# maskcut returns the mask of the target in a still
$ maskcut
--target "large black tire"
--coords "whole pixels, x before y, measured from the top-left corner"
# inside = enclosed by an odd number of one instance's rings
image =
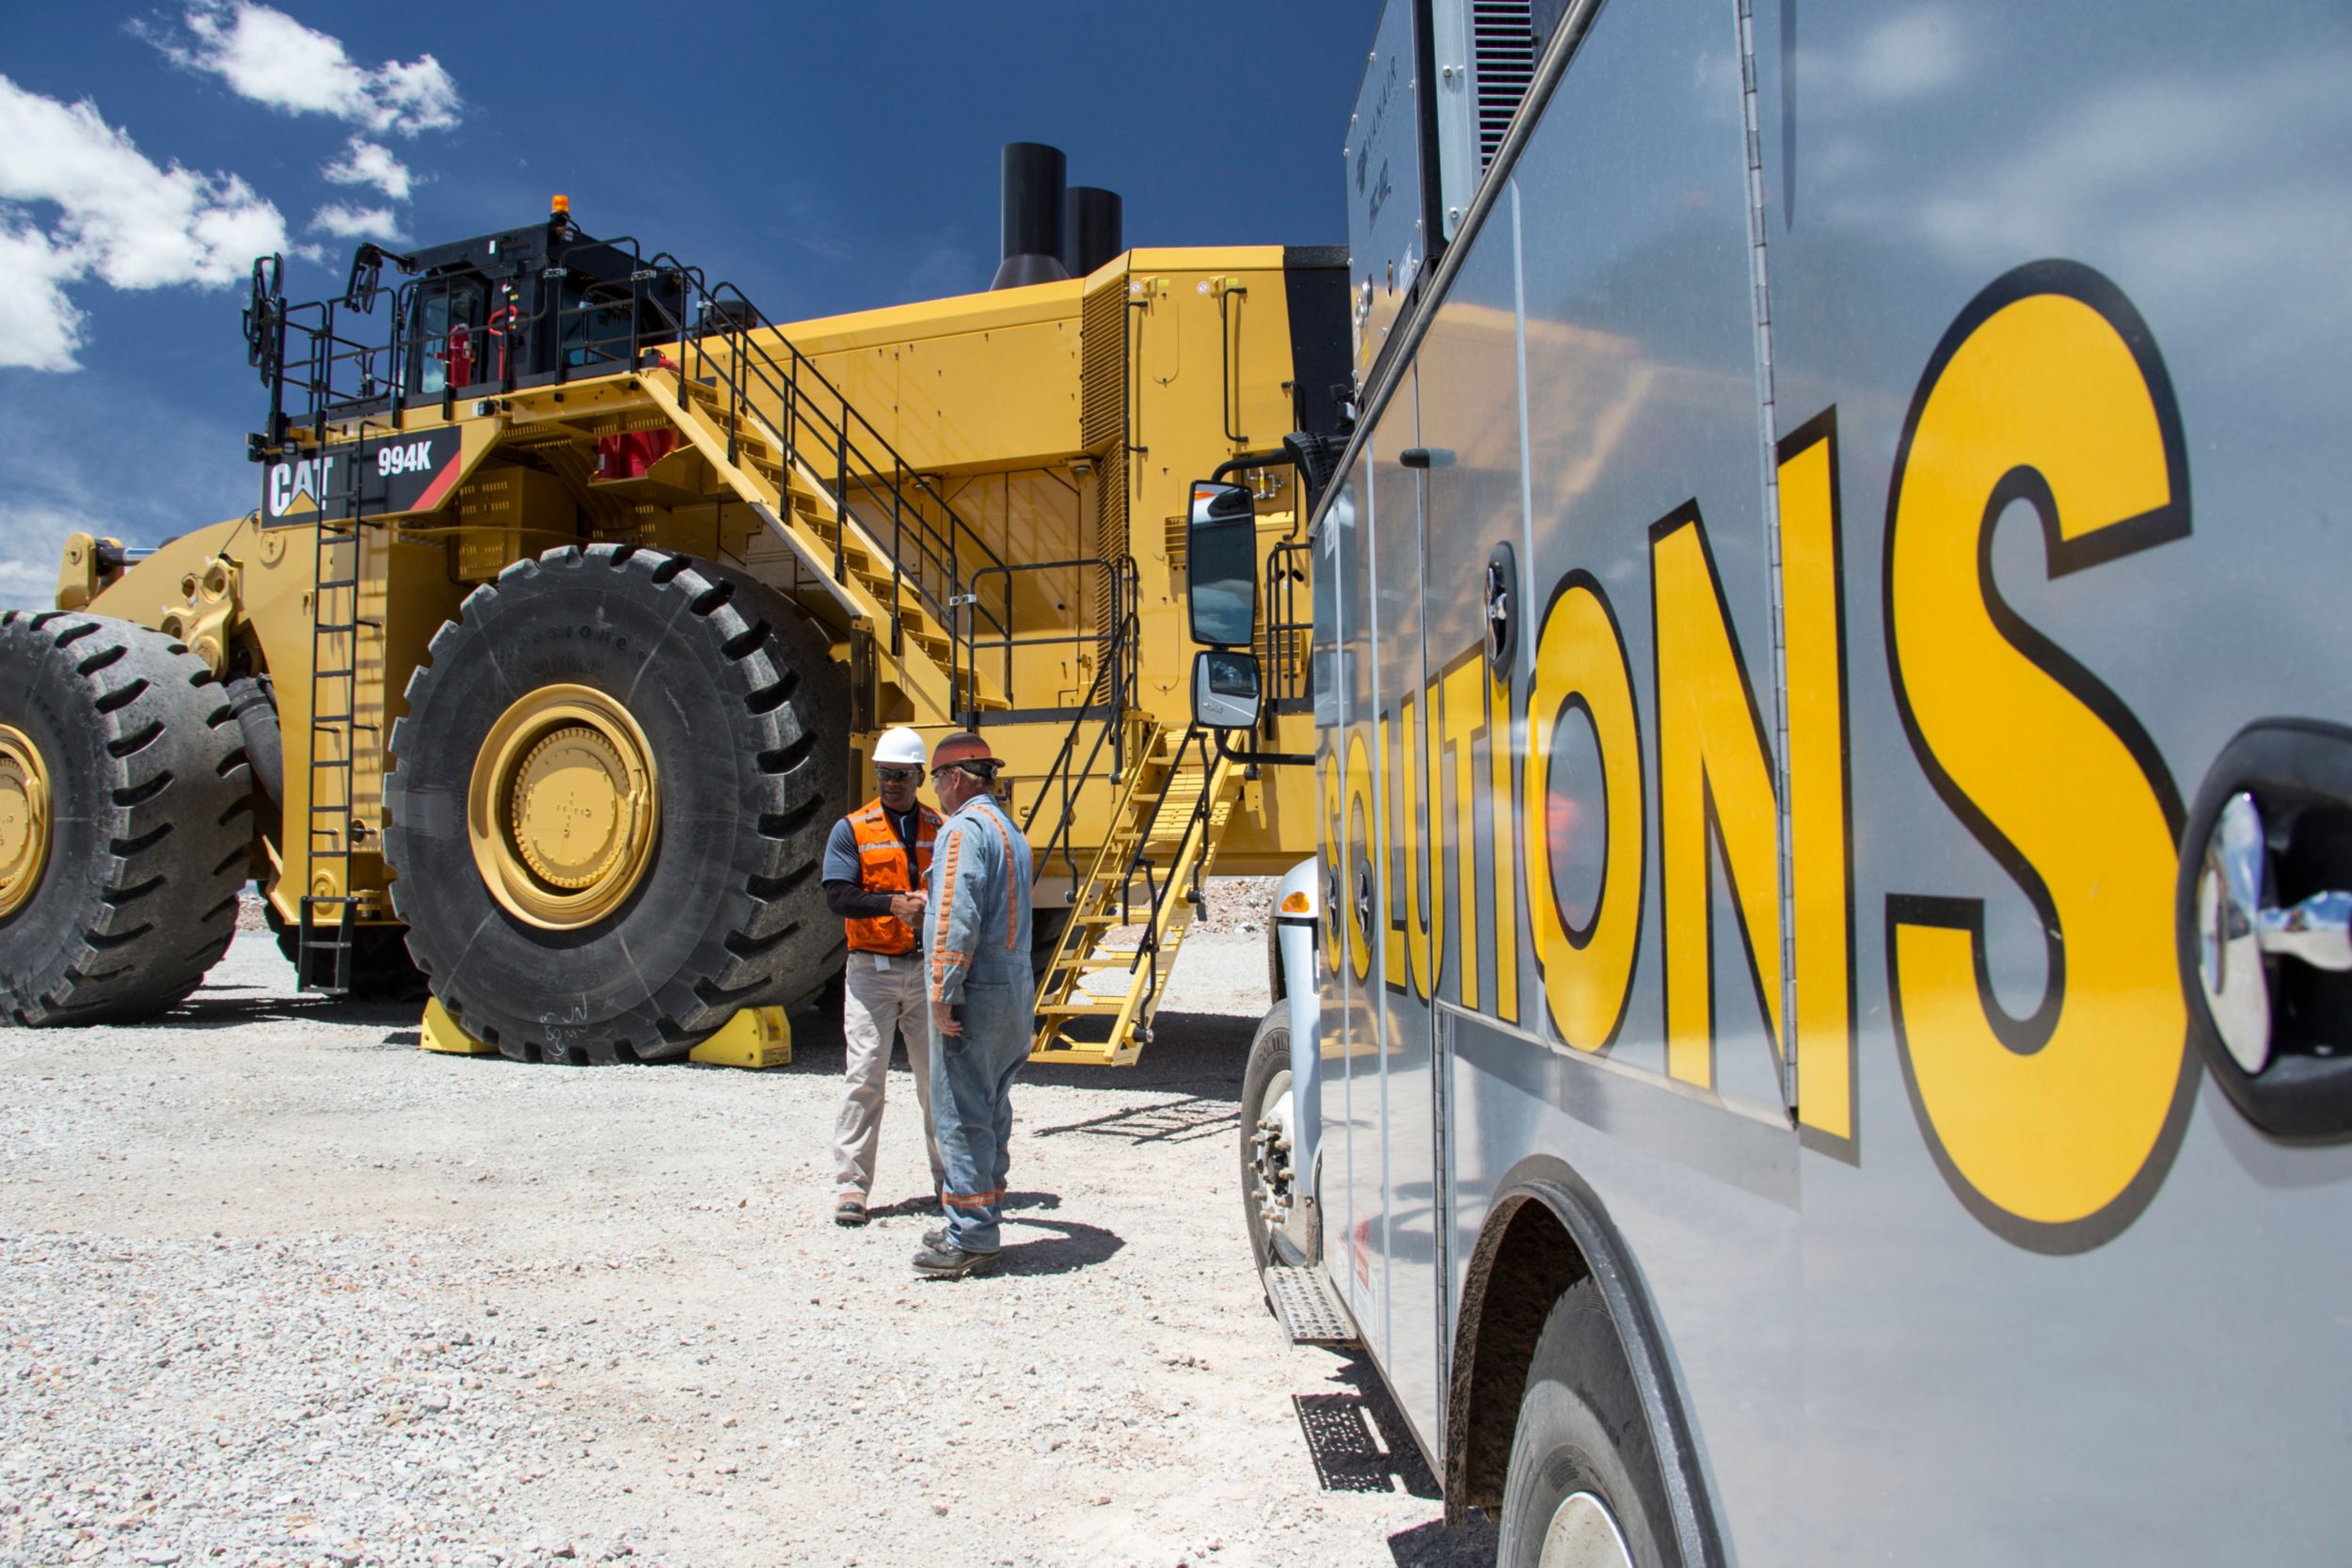
[[[1279,1234],[1266,1221],[1263,1206],[1267,1176],[1257,1137],[1271,1103],[1288,1089],[1291,1071],[1290,1031],[1287,1005],[1278,1005],[1265,1015],[1256,1031],[1245,1070],[1240,1106],[1240,1171],[1245,1227],[1255,1265],[1261,1275],[1272,1265],[1294,1266],[1321,1259],[1321,1235],[1311,1204],[1311,1174],[1296,1171],[1292,1152],[1283,1157],[1291,1166],[1287,1184],[1291,1219]]]
[[[0,612],[0,721],[28,737],[46,769],[53,810],[45,866],[27,899],[0,920],[0,1014],[23,1025],[81,1025],[135,1021],[168,1007],[193,991],[233,936],[239,889],[248,874],[253,789],[237,721],[222,687],[203,662],[159,631],[81,612]]]
[[[1682,1568],[1669,1505],[1644,1409],[1613,1318],[1594,1282],[1587,1276],[1567,1290],[1547,1317],[1532,1360],[1506,1473],[1497,1568],[1537,1568],[1554,1516],[1570,1497],[1586,1493],[1605,1509],[1634,1568]]]
[[[469,596],[407,685],[408,713],[393,729],[385,839],[394,910],[408,926],[408,947],[437,998],[469,1032],[516,1059],[603,1063],[681,1055],[746,1005],[793,1005],[821,987],[836,961],[843,931],[825,911],[819,875],[824,841],[846,804],[846,673],[830,659],[828,640],[786,602],[675,555],[624,545],[562,548],[515,564]],[[648,865],[627,899],[589,927],[555,931],[517,918],[492,895],[474,861],[467,825],[467,787],[491,724],[527,692],[562,684],[591,687],[624,706],[642,731],[661,787],[660,819]]]
[[[271,676],[233,676],[224,683],[225,695],[237,721],[258,800],[256,808],[262,828],[277,837],[283,800],[283,749]]]
[[[390,1002],[421,1000],[429,992],[426,979],[406,948],[405,927],[362,924],[355,930],[342,996],[356,1002]],[[300,972],[300,931],[263,898],[264,918],[283,957]],[[328,960],[327,956],[317,954],[314,946],[313,970],[320,970]],[[313,980],[323,984],[323,975],[313,973]]]
[[[1031,916],[1032,935],[1032,973],[1042,975],[1049,967],[1073,912],[1069,906],[1033,908]]]

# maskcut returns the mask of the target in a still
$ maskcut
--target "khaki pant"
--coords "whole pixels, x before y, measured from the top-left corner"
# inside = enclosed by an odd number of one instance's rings
[[[881,960],[877,955],[853,951],[848,958],[843,1023],[846,1048],[845,1098],[837,1119],[834,1148],[838,1194],[862,1197],[871,1192],[893,1035],[903,1035],[924,1128],[933,1195],[944,1185],[944,1171],[931,1116],[930,1031],[923,963],[919,952]]]

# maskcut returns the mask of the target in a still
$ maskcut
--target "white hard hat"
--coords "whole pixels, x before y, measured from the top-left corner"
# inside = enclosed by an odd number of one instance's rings
[[[922,738],[914,729],[899,725],[885,732],[875,745],[871,759],[875,765],[913,765],[920,768],[926,762],[926,750]]]

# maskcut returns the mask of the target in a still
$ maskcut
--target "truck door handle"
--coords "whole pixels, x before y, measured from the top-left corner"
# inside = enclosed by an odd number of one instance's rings
[[[2264,1131],[2281,1136],[2318,1137],[2352,1132],[2352,730],[2314,720],[2265,720],[2247,727],[2223,749],[2200,790],[2187,822],[2176,896],[2180,958],[2192,1027],[2207,1065],[2240,1112]]]

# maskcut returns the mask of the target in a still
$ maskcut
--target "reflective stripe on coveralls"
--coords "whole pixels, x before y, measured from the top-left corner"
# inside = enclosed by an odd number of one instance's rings
[[[1011,1084],[1025,1062],[1034,1031],[1034,983],[1029,958],[1031,847],[993,798],[982,793],[966,801],[942,827],[926,915],[930,999],[936,1006],[961,1007],[962,1035],[933,1035],[933,1114],[948,1180],[943,1193],[951,1244],[969,1253],[997,1251],[999,1212],[1008,1177]]]

